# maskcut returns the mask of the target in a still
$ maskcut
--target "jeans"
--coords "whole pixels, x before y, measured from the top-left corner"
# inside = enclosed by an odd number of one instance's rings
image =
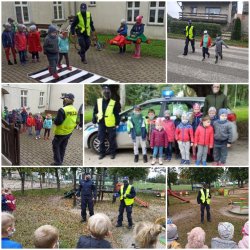
[[[46,136],[46,134],[48,139],[50,135],[50,129],[45,128],[44,135],[44,139]]]
[[[214,159],[215,162],[219,162],[225,164],[226,162],[228,152],[227,145],[227,144],[223,145],[214,145],[213,153]]]
[[[41,130],[36,130],[36,136],[40,136],[40,134]]]
[[[159,151],[159,158],[162,158],[163,156],[163,147],[161,146],[154,146],[153,151],[153,158],[156,158]]]
[[[78,42],[81,49],[80,48],[79,54],[82,60],[85,60],[85,54],[89,48],[91,43],[90,38],[90,37],[84,35],[80,35],[78,38]]]
[[[56,55],[47,55],[47,58],[49,62],[50,73],[53,74],[57,73],[57,69],[56,66],[57,68],[58,58],[58,54],[54,54]]]
[[[120,225],[122,225],[123,219],[123,214],[125,209],[126,209],[128,222],[128,225],[131,226],[133,225],[132,220],[132,211],[133,205],[127,206],[126,206],[124,201],[122,200],[120,203],[119,212],[117,224]]]
[[[178,141],[179,148],[181,153],[181,156],[182,160],[189,160],[190,154],[190,143],[189,141],[187,142]]]
[[[10,59],[10,52],[11,50],[14,60],[16,60],[16,52],[14,47],[8,47],[4,48],[7,61],[11,60]]]
[[[207,54],[209,56],[210,55],[208,51],[208,48],[203,48],[205,47],[202,48],[203,58],[205,58],[205,54]]]
[[[19,51],[19,56],[21,64],[24,64],[26,61],[26,57],[25,59],[26,52],[24,51]]]
[[[58,64],[61,64],[63,57],[65,58],[67,67],[69,67],[69,60],[68,53],[59,53],[59,59]]]
[[[170,142],[169,141],[168,146],[166,149],[166,154],[165,158],[169,160],[171,160],[172,156],[172,142]]]
[[[206,162],[207,158],[208,148],[208,146],[198,145],[197,160],[197,161],[201,161],[202,159],[202,162]]]
[[[187,55],[188,53],[188,47],[190,41],[191,43],[191,44],[193,52],[195,52],[195,40],[194,39],[192,40],[188,38],[186,38],[184,50],[184,54]]]
[[[207,212],[207,221],[210,221],[211,219],[210,209],[210,205],[206,204],[200,204],[201,218],[201,222],[204,222],[204,212],[205,208]]]
[[[82,219],[86,220],[86,216],[87,214],[86,212],[87,206],[89,211],[90,216],[94,215],[94,205],[92,197],[86,197],[82,196],[81,199],[81,213]]]

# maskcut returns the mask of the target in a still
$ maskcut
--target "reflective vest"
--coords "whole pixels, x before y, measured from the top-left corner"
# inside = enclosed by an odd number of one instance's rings
[[[86,25],[85,23],[82,15],[81,12],[78,12],[77,14],[79,22],[77,25],[77,29],[80,29],[80,33],[83,33],[85,30],[86,29],[88,37],[89,35],[90,37],[90,30],[91,32],[90,24],[90,20],[91,16],[90,12],[86,12]]]
[[[209,195],[209,189],[206,189],[206,197],[203,190],[204,189],[200,189],[201,194],[201,198],[200,198],[203,204],[204,202],[205,204],[205,200],[209,206],[209,203],[210,205],[211,200],[209,197],[208,199]]]
[[[189,26],[186,26],[186,37],[190,38],[188,39],[193,39],[194,37],[193,31],[194,27],[195,26],[191,26],[189,29]]]
[[[120,194],[120,200],[124,200],[126,206],[129,206],[133,204],[134,202],[134,198],[130,198],[124,197],[123,191],[124,187],[124,185],[122,185],[120,191],[121,196]],[[128,195],[130,195],[131,191],[132,185],[128,185],[128,186],[125,193],[126,197]]]
[[[104,120],[106,127],[114,127],[115,125],[115,117],[113,112],[115,104],[115,101],[111,99],[110,100],[105,112]],[[98,112],[96,116],[97,116],[97,122],[99,122],[103,117],[103,108],[102,106],[103,102],[103,98],[99,98],[97,101]]]
[[[55,135],[67,135],[71,133],[73,133],[72,132],[76,126],[77,114],[77,110],[72,106],[74,105],[70,105],[63,107],[63,109],[65,113],[65,119],[61,125],[56,126],[55,131]]]

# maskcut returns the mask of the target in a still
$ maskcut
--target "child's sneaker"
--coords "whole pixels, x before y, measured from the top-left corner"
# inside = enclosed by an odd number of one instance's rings
[[[196,160],[195,165],[198,166],[200,165],[200,160]]]
[[[72,70],[72,66],[68,66],[67,69],[71,71]]]
[[[207,162],[205,161],[203,161],[202,164],[202,166],[207,166]]]
[[[153,158],[151,162],[151,165],[155,165],[156,161],[156,158]]]
[[[134,161],[136,164],[139,160],[139,155],[135,155],[134,157]]]
[[[54,79],[59,79],[59,75],[56,73],[54,73],[53,76]]]
[[[38,138],[39,137],[35,137],[36,141]]]
[[[159,165],[163,165],[163,163],[162,158],[159,158]]]
[[[143,155],[143,162],[146,163],[148,162],[147,155]]]
[[[186,160],[185,163],[186,165],[190,165],[190,161],[188,160]]]
[[[40,135],[38,138],[41,139]]]
[[[185,160],[182,159],[180,163],[181,164],[185,164]]]
[[[59,64],[56,66],[60,69],[62,69],[62,65],[60,64]]]

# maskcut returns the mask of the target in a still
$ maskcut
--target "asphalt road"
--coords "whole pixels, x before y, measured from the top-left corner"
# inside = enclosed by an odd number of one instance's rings
[[[197,52],[192,53],[191,45],[189,43],[189,52],[187,56],[182,56],[183,53],[185,42],[184,40],[176,39],[167,39],[167,79],[168,83],[248,83],[248,48],[242,48],[230,46],[228,49],[223,46],[223,60],[219,59],[219,63],[215,64],[215,47],[209,48],[210,58],[206,58],[202,63],[202,49],[199,47],[200,45],[199,41],[196,41],[195,47]]]
[[[144,164],[142,160],[142,155],[140,154],[138,163],[134,163],[133,160],[134,159],[132,145],[130,149],[123,149],[119,150],[115,159],[113,160],[110,159],[109,155],[104,158],[105,159],[99,160],[98,155],[94,153],[89,149],[85,148],[84,157],[84,162],[86,167],[93,166],[97,166],[97,167],[101,166],[106,167],[113,166],[118,167],[116,166],[133,167],[138,166],[143,167],[147,166],[147,167],[151,166],[150,159],[148,163]],[[228,156],[226,166],[248,166],[248,140],[237,140],[228,151]],[[175,156],[173,153],[173,158],[171,162],[164,161],[163,166],[180,166],[180,160],[175,160]],[[209,166],[212,166],[212,163],[208,163]],[[190,166],[194,166],[193,162]],[[154,166],[159,166],[158,163]],[[149,152],[148,157],[149,159]]]

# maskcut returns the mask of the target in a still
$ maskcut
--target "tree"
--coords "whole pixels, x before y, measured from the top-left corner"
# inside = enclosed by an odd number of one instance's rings
[[[57,192],[61,191],[60,190],[60,183],[59,172],[59,168],[54,168],[56,178],[57,184]]]
[[[171,191],[171,184],[174,183],[174,185],[177,181],[178,174],[176,168],[168,168],[167,181],[168,186]]]
[[[231,37],[232,40],[241,40],[241,22],[240,18],[237,18],[235,21],[233,31]]]
[[[230,176],[232,180],[237,180],[238,182],[238,186],[239,188],[243,188],[244,186],[244,181],[247,180],[248,180],[248,168],[246,167],[244,168],[228,168],[228,172],[230,173]]]

